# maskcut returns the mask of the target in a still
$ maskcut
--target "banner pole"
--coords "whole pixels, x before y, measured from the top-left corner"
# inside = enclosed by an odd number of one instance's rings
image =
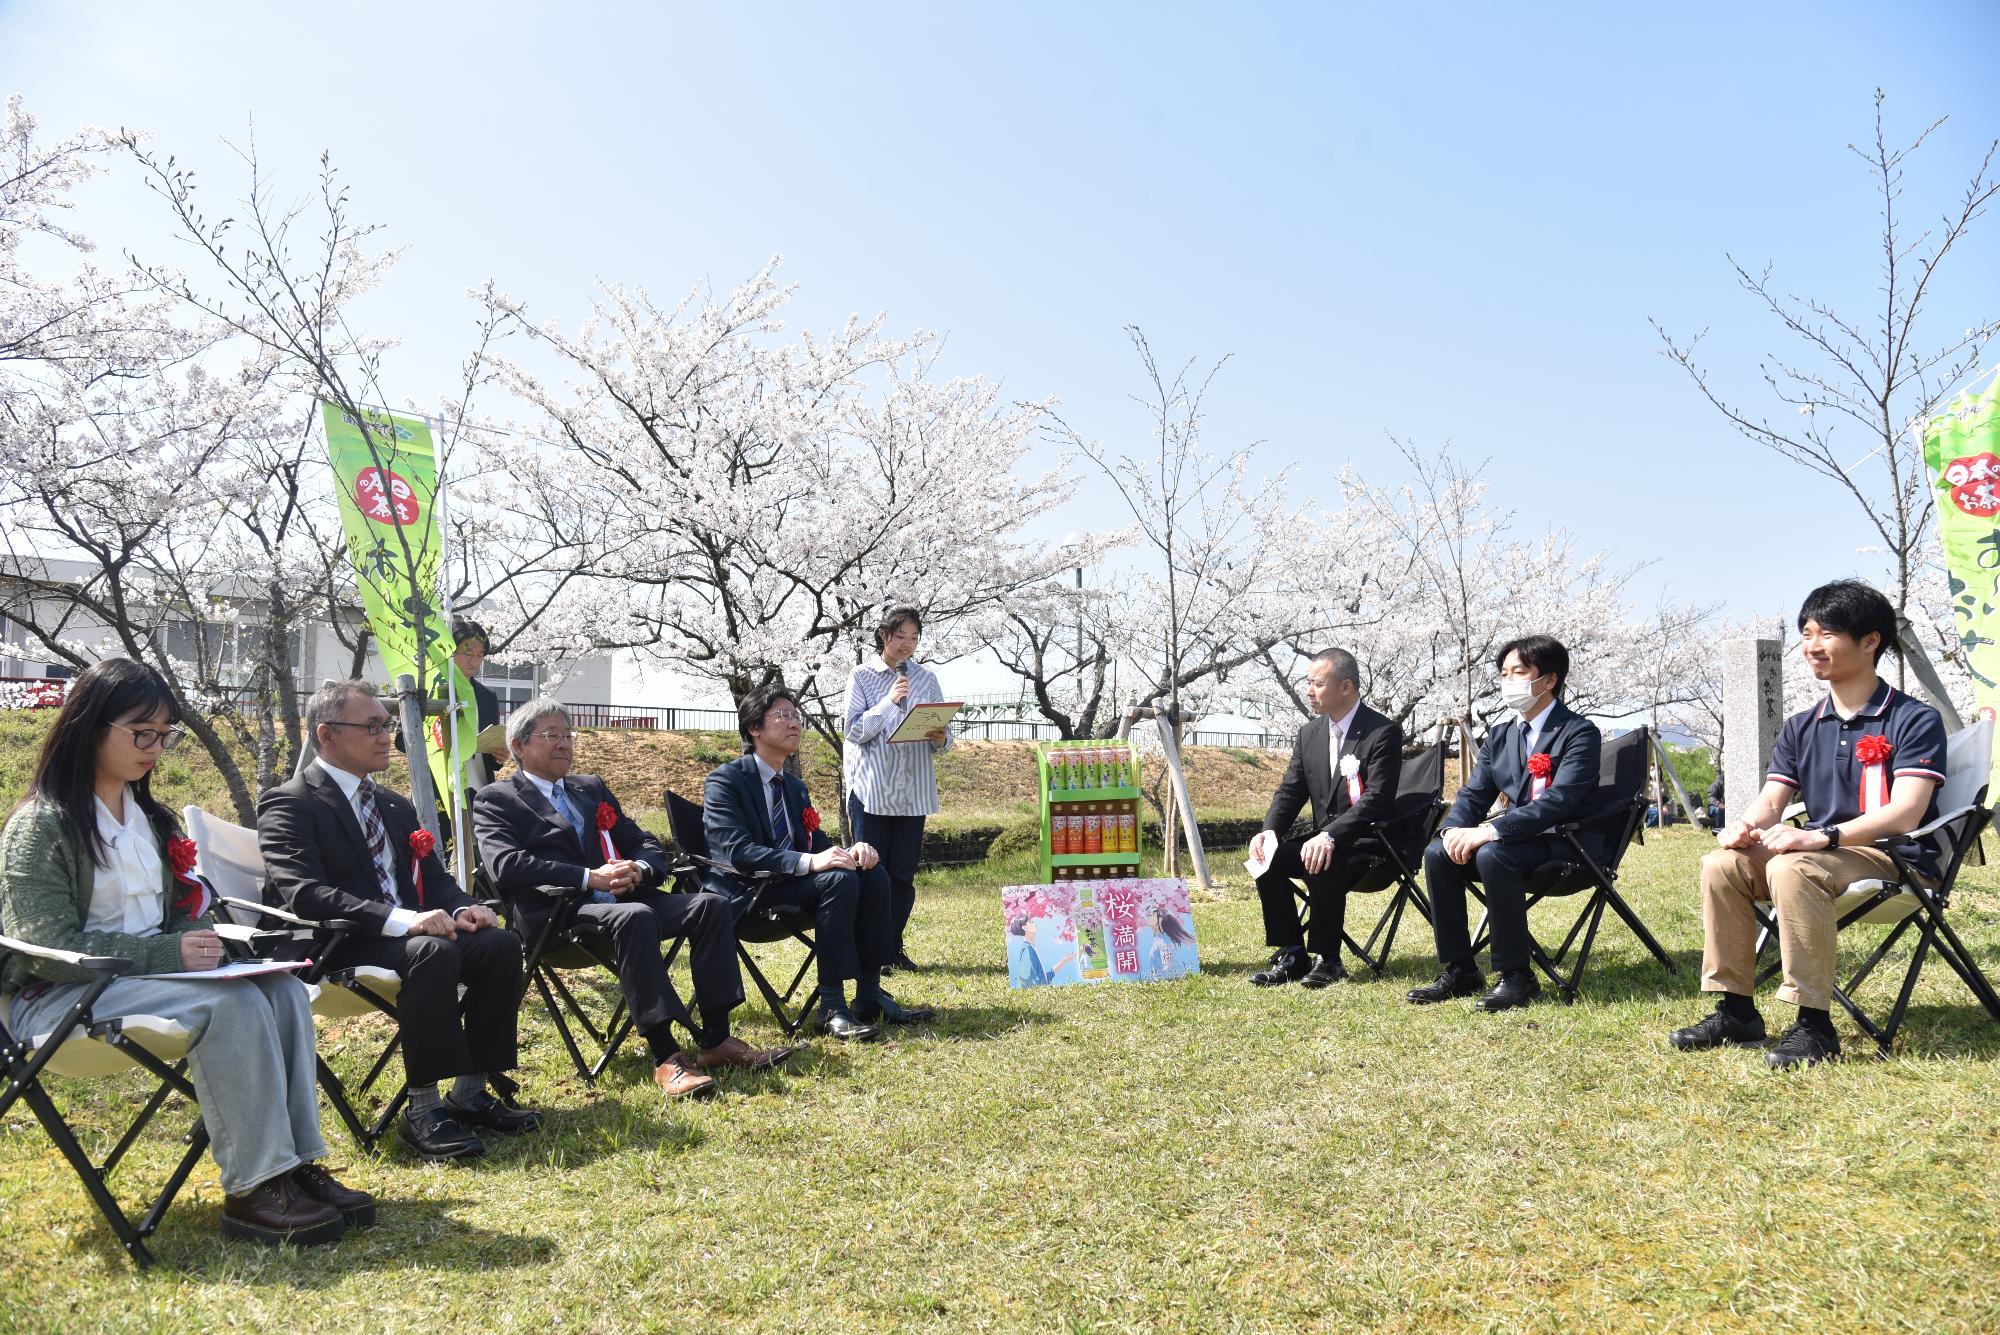
[[[461,670],[449,657],[445,673],[447,707],[445,728],[449,735],[450,770],[448,783],[453,833],[453,859],[461,888],[469,888],[471,869],[469,853],[471,845],[465,798],[465,770],[460,744],[459,705],[455,684]],[[448,636],[456,617],[451,587],[449,519],[446,458],[439,456],[436,480],[436,516],[439,545],[440,592]],[[441,438],[443,422],[438,418],[436,439]]]

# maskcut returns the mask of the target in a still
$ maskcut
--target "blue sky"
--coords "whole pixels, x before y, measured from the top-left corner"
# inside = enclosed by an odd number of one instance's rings
[[[1053,394],[1087,435],[1137,439],[1137,369],[1121,327],[1139,323],[1164,358],[1234,356],[1209,403],[1212,445],[1265,441],[1259,459],[1323,495],[1345,461],[1384,483],[1401,477],[1388,432],[1490,458],[1497,495],[1525,531],[1557,523],[1625,562],[1659,560],[1633,590],[1727,604],[1738,615],[1786,613],[1821,574],[1874,571],[1852,502],[1731,433],[1657,350],[1649,315],[1684,333],[1707,326],[1718,381],[1757,403],[1756,358],[1784,341],[1736,288],[1723,256],[1776,261],[1781,282],[1859,313],[1875,299],[1874,201],[1847,144],[1871,133],[1871,90],[1884,86],[1894,138],[1951,116],[1909,173],[1907,207],[1930,218],[1954,198],[2000,124],[1991,53],[2000,48],[2000,4],[1389,5],[343,6],[337,11],[287,6],[0,5],[0,87],[21,91],[51,133],[83,123],[145,127],[224,196],[241,188],[223,139],[243,140],[252,117],[263,158],[303,192],[322,148],[344,168],[360,216],[382,220],[410,254],[366,312],[370,327],[406,341],[391,363],[391,392],[428,401],[449,385],[473,325],[465,290],[489,277],[572,325],[600,276],[672,295],[703,279],[727,288],[782,251],[795,328],[886,309],[892,328],[947,331],[947,370],[991,376],[1025,399]],[[1932,310],[1939,335],[2000,309],[2000,217],[1992,217],[1948,270]]]

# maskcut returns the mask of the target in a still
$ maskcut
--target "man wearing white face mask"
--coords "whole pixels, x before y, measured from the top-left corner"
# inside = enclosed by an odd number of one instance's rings
[[[1568,850],[1549,831],[1582,815],[1598,785],[1601,738],[1596,726],[1565,708],[1559,699],[1570,667],[1566,648],[1551,637],[1535,634],[1507,643],[1496,656],[1501,698],[1519,718],[1495,725],[1488,733],[1473,772],[1445,818],[1440,835],[1426,851],[1425,862],[1438,957],[1444,969],[1436,981],[1407,994],[1411,1003],[1426,1004],[1480,992],[1486,984],[1474,960],[1466,914],[1466,885],[1474,880],[1483,885],[1498,983],[1475,1004],[1480,1011],[1501,1011],[1529,1004],[1541,990],[1530,963],[1525,880],[1538,867],[1561,858]],[[1504,812],[1487,815],[1501,793],[1510,799]]]

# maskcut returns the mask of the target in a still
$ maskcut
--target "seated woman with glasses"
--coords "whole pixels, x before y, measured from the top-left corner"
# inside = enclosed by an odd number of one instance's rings
[[[110,658],[79,675],[42,747],[25,798],[0,833],[0,932],[33,945],[135,961],[137,972],[110,983],[92,1010],[97,1019],[140,1013],[176,1020],[194,1037],[187,1060],[226,1196],[220,1226],[225,1237],[300,1244],[333,1242],[348,1225],[373,1222],[375,1205],[367,1194],[344,1187],[316,1162],[327,1153],[318,1122],[314,1028],[305,987],[289,974],[206,980],[152,976],[212,970],[223,962],[222,943],[205,915],[201,887],[175,877],[171,852],[178,827],[150,792],[151,771],[182,738],[177,705],[160,674],[134,661]],[[17,1035],[48,1031],[85,990],[88,974],[61,963],[16,955],[6,960],[0,991],[17,994],[7,1025]]]

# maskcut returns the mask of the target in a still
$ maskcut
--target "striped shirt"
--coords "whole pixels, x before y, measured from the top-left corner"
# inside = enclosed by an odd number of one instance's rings
[[[848,791],[860,800],[866,813],[883,816],[926,816],[940,811],[932,754],[949,746],[949,734],[944,744],[888,742],[914,704],[942,701],[942,690],[933,672],[911,660],[906,663],[910,689],[906,701],[898,704],[889,698],[898,675],[878,654],[853,669],[848,682],[845,718],[844,775]]]

